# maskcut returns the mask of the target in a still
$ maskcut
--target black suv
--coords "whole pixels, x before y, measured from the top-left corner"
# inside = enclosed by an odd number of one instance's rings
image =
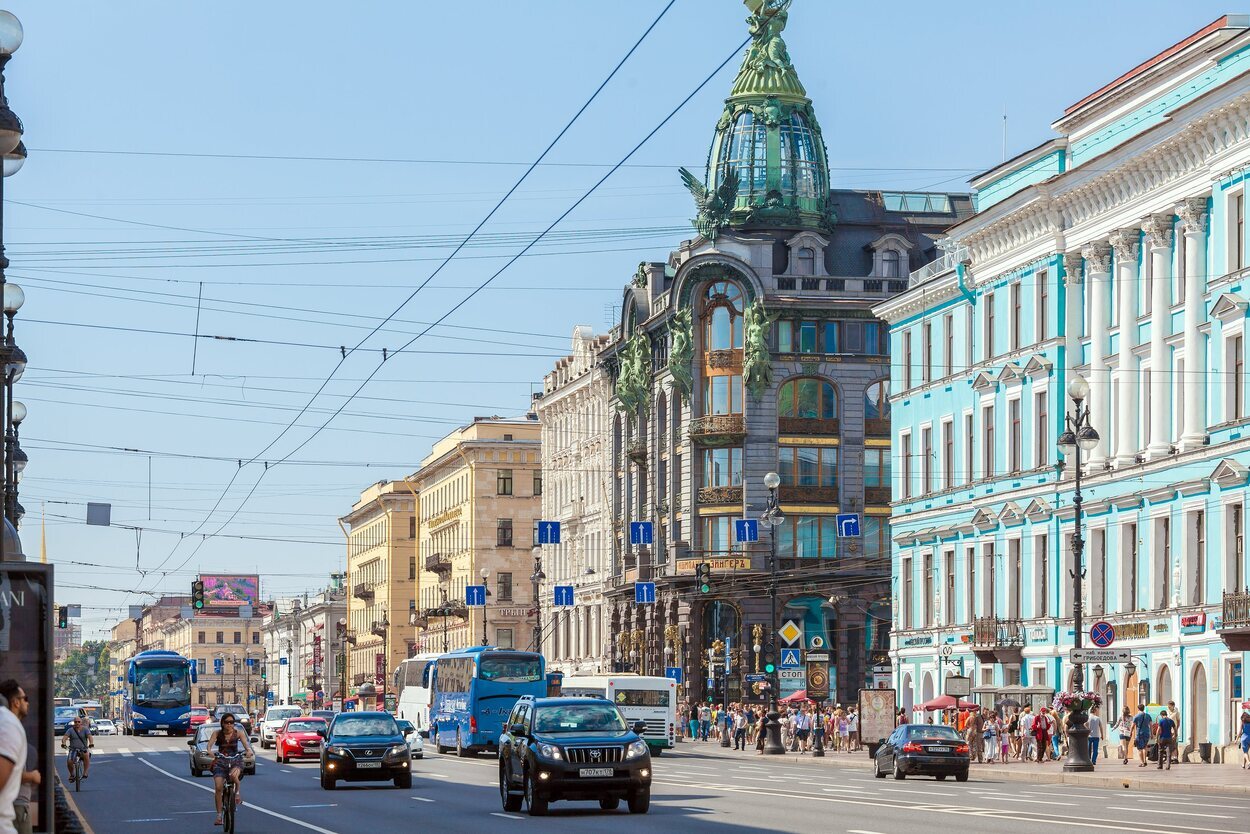
[[[409,747],[392,715],[386,712],[348,712],[338,714],[328,728],[320,731],[324,739],[320,759],[320,782],[323,789],[334,790],[337,781],[393,781],[396,787],[407,789],[412,785]]]
[[[545,815],[551,800],[597,800],[603,810],[616,810],[622,798],[626,799],[631,813],[646,813],[650,804],[651,756],[641,736],[646,724],[638,721],[631,729],[615,705],[599,698],[539,698],[524,696],[518,700],[499,739],[499,786],[504,811],[518,812],[524,799],[531,815]]]

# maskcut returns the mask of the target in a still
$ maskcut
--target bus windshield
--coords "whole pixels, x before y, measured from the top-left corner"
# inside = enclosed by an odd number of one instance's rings
[[[539,681],[542,677],[541,660],[534,656],[504,656],[483,656],[480,661],[477,677],[481,680],[499,682],[513,682],[526,683]]]
[[[135,670],[135,706],[165,709],[186,705],[189,701],[189,675],[187,667],[183,664],[169,665],[138,666]]]

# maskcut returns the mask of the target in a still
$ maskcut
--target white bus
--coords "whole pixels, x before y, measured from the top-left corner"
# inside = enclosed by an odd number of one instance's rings
[[[675,680],[667,678],[618,673],[609,675],[577,675],[564,677],[561,688],[561,696],[603,697],[617,706],[628,723],[644,721],[647,727],[643,738],[656,756],[664,749],[673,748],[676,737],[676,717],[677,697]]]
[[[416,655],[401,662],[393,674],[394,690],[397,694],[397,718],[409,720],[419,730],[428,729],[431,698],[431,677],[433,670],[433,661],[438,657],[438,653],[424,653]]]

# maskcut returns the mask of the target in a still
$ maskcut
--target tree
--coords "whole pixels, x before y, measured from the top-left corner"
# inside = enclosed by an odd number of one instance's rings
[[[106,644],[102,641],[87,641],[78,649],[69,653],[64,660],[56,664],[54,671],[54,695],[59,697],[82,698],[106,702],[110,689],[109,672],[109,652]]]

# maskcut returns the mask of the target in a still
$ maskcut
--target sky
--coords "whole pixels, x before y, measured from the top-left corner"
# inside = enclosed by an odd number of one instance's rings
[[[10,0],[26,36],[6,72],[8,100],[24,122],[30,159],[4,186],[4,238],[12,280],[27,292],[14,332],[30,363],[15,393],[30,409],[20,434],[30,462],[20,486],[24,551],[56,564],[57,602],[82,604],[84,636],[98,637],[153,593],[187,593],[195,573],[259,572],[266,599],[317,590],[344,564],[344,537],[337,522],[370,483],[411,474],[435,440],[478,415],[520,416],[579,323],[604,331],[639,260],[660,260],[691,231],[692,204],[675,168],[701,169],[747,33],[738,0],[676,0],[627,63],[480,233],[436,276],[433,271],[503,196],[663,9],[669,0],[464,0],[458,3],[184,2]],[[1232,9],[1206,0],[1025,3],[795,0],[784,37],[823,126],[835,188],[967,190],[969,177],[1052,136],[1049,125],[1071,103]],[[729,56],[734,58],[628,161],[516,263],[473,292],[595,184]],[[85,526],[87,501],[112,504],[112,527]]]

